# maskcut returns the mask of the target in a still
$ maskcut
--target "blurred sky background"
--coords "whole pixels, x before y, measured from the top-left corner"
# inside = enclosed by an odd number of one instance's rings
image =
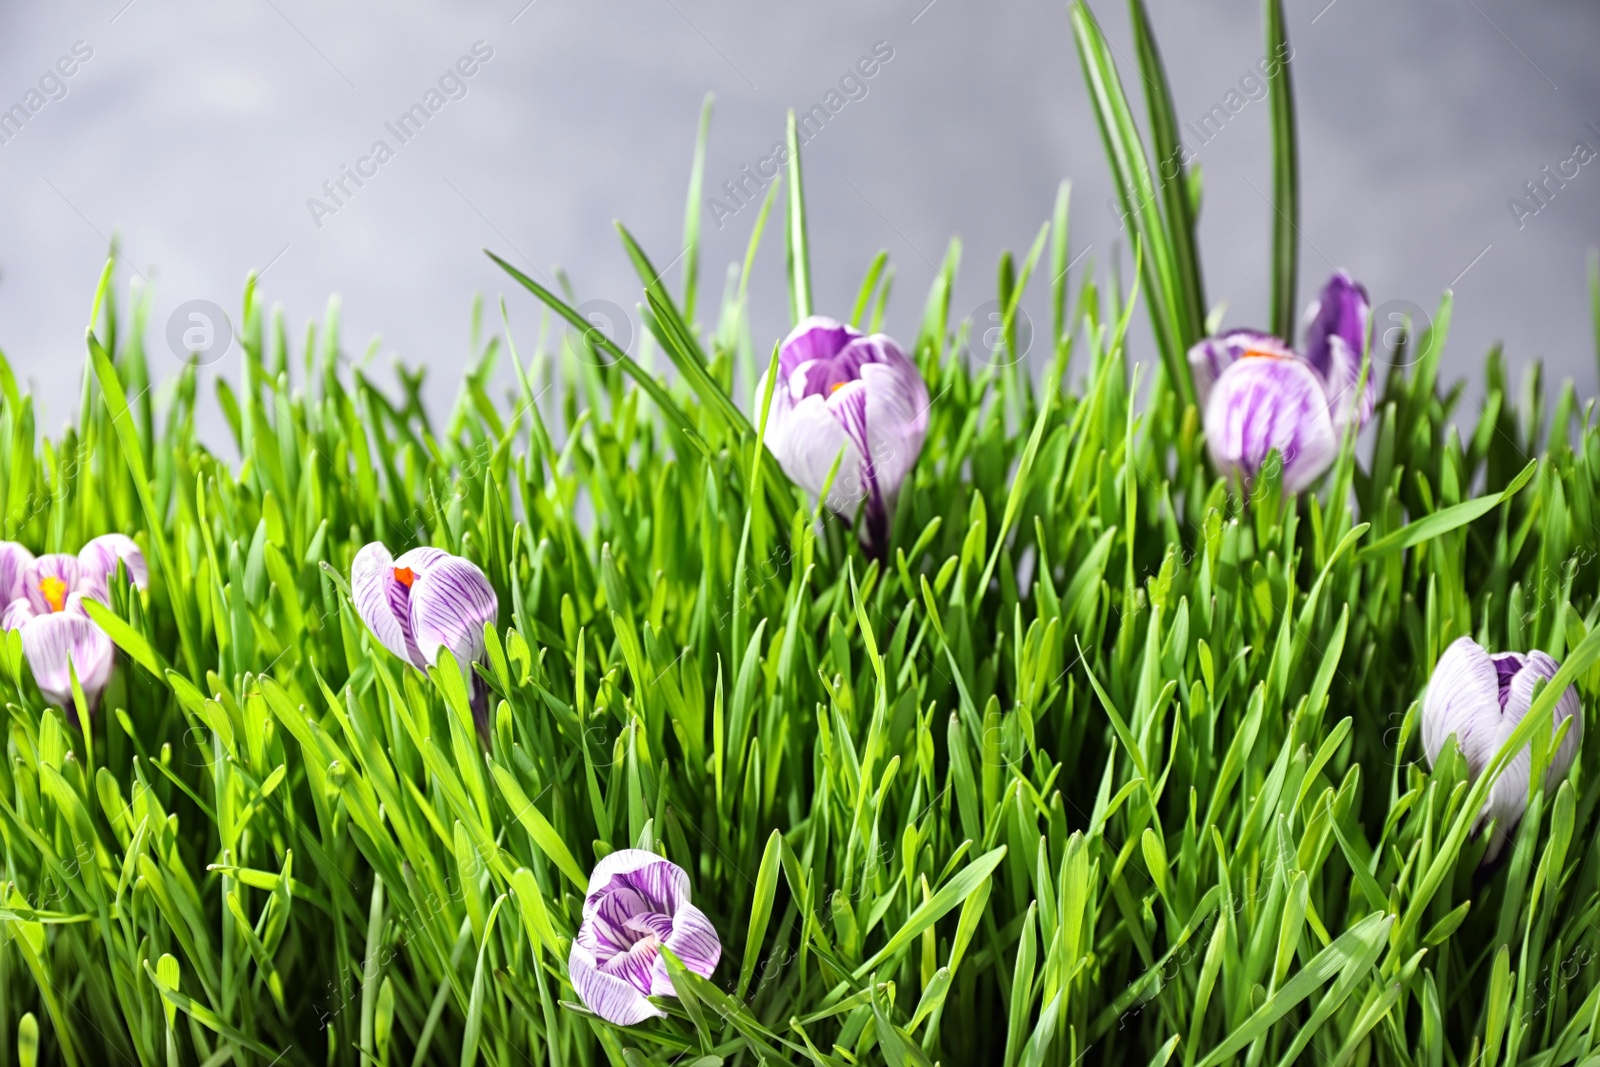
[[[710,193],[771,153],[787,109],[817,105],[876,46],[893,52],[804,150],[817,309],[844,317],[872,254],[887,248],[897,272],[887,325],[908,341],[949,236],[961,235],[966,254],[951,311],[964,316],[991,299],[1000,251],[1025,252],[1064,177],[1073,180],[1073,252],[1103,272],[1123,232],[1062,0],[754,3],[684,0],[502,0],[445,5],[294,0],[61,0],[49,3],[0,2],[0,111],[22,102],[44,77],[49,98],[0,148],[0,346],[43,404],[41,426],[53,435],[76,410],[89,305],[111,234],[122,235],[121,285],[140,271],[157,284],[148,346],[158,374],[180,368],[164,342],[168,318],[185,300],[214,300],[237,320],[243,280],[255,268],[268,301],[282,302],[296,338],[334,292],[342,298],[345,349],[355,356],[381,336],[380,362],[427,363],[436,414],[451,400],[466,356],[471,296],[506,294],[518,340],[531,347],[539,308],[481,253],[487,245],[530,272],[566,269],[579,296],[633,308],[641,292],[611,226],[623,219],[661,266],[677,257],[695,126],[704,94],[717,95],[705,181]],[[1405,299],[1432,310],[1448,285],[1458,294],[1445,376],[1480,376],[1486,349],[1500,339],[1515,372],[1542,357],[1550,380],[1572,377],[1585,398],[1596,392],[1596,354],[1585,280],[1586,250],[1600,242],[1600,159],[1588,163],[1520,225],[1507,202],[1585,145],[1600,151],[1600,7],[1591,0],[1289,0],[1302,167],[1301,307],[1335,265],[1365,281],[1376,303]],[[1208,300],[1227,303],[1227,325],[1262,325],[1267,301],[1271,186],[1267,102],[1254,100],[1206,142],[1184,130],[1204,169],[1201,242]],[[1196,121],[1263,61],[1260,4],[1233,0],[1149,0],[1182,121]],[[773,219],[753,279],[753,337],[761,352],[788,329],[780,223]],[[480,42],[493,53],[412,139],[402,146],[386,128]],[[705,227],[701,320],[746,243],[755,208]],[[396,151],[335,213],[315,220],[306,203],[382,138]],[[1124,5],[1095,4],[1130,86],[1137,82]],[[203,374],[234,373],[237,348]],[[1141,326],[1135,358],[1157,359]],[[1028,306],[1044,320],[1043,291]]]

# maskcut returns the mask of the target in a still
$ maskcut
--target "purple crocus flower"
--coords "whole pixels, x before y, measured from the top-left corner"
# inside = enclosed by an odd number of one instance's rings
[[[1560,664],[1543,652],[1489,654],[1468,636],[1456,639],[1440,658],[1429,681],[1421,712],[1421,740],[1431,767],[1436,761],[1447,737],[1454,735],[1473,780],[1480,774],[1531,708],[1535,682],[1554,678]],[[1525,746],[1509,763],[1491,787],[1479,821],[1495,820],[1495,830],[1483,862],[1495,859],[1523,813],[1527,801],[1531,768],[1531,746]],[[1544,782],[1550,790],[1566,775],[1578,751],[1582,732],[1581,704],[1576,688],[1569,686],[1556,703],[1552,730],[1571,717],[1573,724],[1551,758]]]
[[[781,344],[765,442],[791,479],[808,492],[819,495],[841,448],[845,455],[825,504],[837,514],[849,518],[861,507],[860,537],[866,549],[876,554],[886,553],[891,512],[902,483],[918,457],[927,433],[929,398],[921,373],[893,339],[883,334],[864,335],[850,325],[816,315],[801,321]],[[764,373],[756,388],[757,405],[765,395],[768,379]]]
[[[375,637],[389,651],[423,671],[437,663],[440,649],[448,647],[466,678],[473,683],[473,704],[480,731],[487,731],[487,696],[470,665],[484,655],[484,626],[498,618],[498,596],[481,570],[474,563],[434,547],[417,547],[395,559],[383,544],[375,541],[362,548],[353,560],[350,585],[355,608]]]
[[[1206,429],[1208,451],[1218,471],[1239,474],[1246,484],[1254,479],[1274,448],[1282,458],[1284,487],[1293,493],[1311,486],[1335,459],[1341,437],[1353,418],[1358,430],[1372,415],[1376,394],[1372,371],[1359,398],[1356,393],[1371,314],[1365,290],[1341,270],[1333,275],[1309,310],[1310,323],[1303,355],[1272,335],[1250,330],[1236,330],[1198,342],[1187,354]]]
[[[720,939],[707,917],[690,903],[689,878],[682,868],[645,849],[623,849],[604,857],[592,872],[583,909],[583,920],[567,960],[569,977],[580,999],[591,1011],[617,1025],[633,1025],[664,1013],[645,997],[677,995],[658,948],[664,944],[693,974],[710,977],[721,955]]]
[[[107,534],[90,540],[77,555],[49,554],[35,558],[20,544],[0,542],[0,588],[8,597],[0,628],[21,631],[22,645],[39,688],[48,700],[75,716],[70,678],[74,669],[92,712],[108,682],[114,663],[114,647],[109,637],[90,619],[82,604],[87,598],[104,603],[109,600],[109,581],[121,564],[132,584],[141,589],[147,585],[148,571],[143,555],[133,540],[121,534]]]
[[[23,596],[24,569],[36,559],[26,547],[16,542],[0,541],[0,602],[8,605],[14,600]]]

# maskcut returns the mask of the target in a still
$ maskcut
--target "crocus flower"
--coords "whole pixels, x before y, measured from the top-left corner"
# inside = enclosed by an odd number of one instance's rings
[[[567,960],[570,980],[581,1001],[594,1013],[617,1025],[632,1025],[665,1014],[645,997],[677,995],[658,948],[664,945],[692,972],[704,978],[712,974],[722,952],[719,937],[706,916],[690,903],[689,878],[682,868],[645,849],[623,849],[604,857],[592,872],[583,909],[583,920]]]
[[[864,335],[850,325],[814,315],[799,323],[781,344],[766,433],[766,443],[790,478],[809,493],[820,494],[835,460],[843,449],[839,472],[825,502],[831,510],[848,520],[860,506],[862,543],[872,552],[882,555],[887,549],[890,514],[901,485],[919,455],[927,431],[928,391],[919,371],[894,340],[883,334]],[[764,373],[756,389],[757,406],[766,394],[767,377]]]
[[[1372,414],[1376,394],[1372,371],[1359,397],[1357,390],[1371,312],[1365,290],[1341,270],[1333,275],[1310,310],[1305,352],[1297,352],[1281,339],[1257,331],[1238,330],[1202,340],[1187,355],[1205,424],[1208,451],[1218,471],[1238,474],[1247,484],[1259,473],[1269,453],[1276,448],[1283,462],[1283,485],[1293,493],[1311,486],[1334,461],[1342,435],[1353,418],[1358,430]]]
[[[34,556],[26,547],[16,542],[0,541],[0,599],[6,605],[23,596],[24,569],[34,561]]]
[[[109,637],[91,620],[83,606],[83,600],[109,601],[109,581],[121,563],[130,581],[140,589],[147,584],[148,570],[143,555],[133,540],[121,534],[107,534],[90,540],[77,555],[50,554],[35,558],[23,546],[8,542],[0,543],[0,589],[9,597],[0,622],[4,630],[21,630],[22,645],[39,688],[46,698],[75,716],[70,678],[74,669],[92,711],[108,682],[114,662],[114,647]]]
[[[1531,707],[1536,681],[1553,679],[1560,665],[1544,652],[1490,654],[1465,635],[1454,641],[1439,659],[1427,688],[1421,715],[1421,736],[1430,767],[1435,763],[1447,737],[1454,735],[1473,779],[1479,776]],[[1483,861],[1495,859],[1523,812],[1527,801],[1531,768],[1531,746],[1525,746],[1509,763],[1491,787],[1479,822],[1494,819],[1496,830]],[[1570,685],[1557,701],[1552,724],[1553,731],[1568,717],[1574,720],[1565,737],[1552,754],[1544,784],[1552,789],[1566,774],[1578,750],[1582,731],[1581,705],[1577,691]]]
[[[421,671],[437,663],[440,650],[448,647],[466,678],[473,683],[473,703],[480,730],[487,730],[487,699],[470,667],[485,654],[483,628],[498,617],[498,596],[481,570],[474,563],[434,547],[417,547],[395,559],[383,544],[373,541],[358,552],[352,564],[351,589],[356,612],[383,646]]]

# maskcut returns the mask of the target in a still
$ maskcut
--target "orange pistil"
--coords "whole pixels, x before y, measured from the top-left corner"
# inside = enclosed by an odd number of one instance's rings
[[[1257,358],[1280,359],[1287,358],[1284,353],[1267,349],[1250,348],[1245,351],[1242,358]]]
[[[51,576],[45,578],[40,582],[39,589],[53,612],[63,612],[68,591],[67,584],[59,577]]]
[[[411,568],[404,568],[398,567],[394,569],[394,575],[397,581],[407,587],[411,587],[415,579],[415,574]]]
[[[830,393],[834,393],[843,388],[848,383],[840,382],[831,386]]]

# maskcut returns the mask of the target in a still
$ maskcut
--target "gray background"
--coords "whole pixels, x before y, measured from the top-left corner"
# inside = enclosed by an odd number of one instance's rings
[[[1103,153],[1061,0],[744,3],[676,0],[499,0],[451,5],[284,0],[0,4],[0,108],[16,103],[77,40],[94,55],[0,152],[0,346],[41,399],[45,429],[54,433],[75,410],[89,304],[110,234],[122,234],[122,281],[141,271],[158,285],[150,342],[157,369],[178,369],[162,338],[168,314],[187,299],[213,299],[236,317],[246,271],[262,270],[265,296],[283,303],[296,334],[338,292],[351,353],[381,335],[380,359],[429,364],[435,407],[455,395],[473,293],[507,293],[519,338],[531,345],[537,309],[479,250],[488,245],[529,270],[567,269],[580,297],[633,306],[640,292],[610,224],[624,219],[661,266],[676,257],[696,119],[703,94],[717,94],[706,179],[713,188],[770,152],[787,108],[814,105],[878,41],[895,54],[805,150],[817,308],[843,316],[872,253],[887,247],[898,272],[888,325],[909,336],[948,237],[961,234],[967,248],[954,310],[965,314],[990,299],[999,251],[1027,248],[1064,177],[1074,181],[1074,252],[1104,271],[1120,233]],[[1479,375],[1487,346],[1500,338],[1515,369],[1538,358],[1592,396],[1596,365],[1584,274],[1586,250],[1600,239],[1600,161],[1592,162],[1520,229],[1506,202],[1581,141],[1600,150],[1599,11],[1591,0],[1310,0],[1290,0],[1303,173],[1301,305],[1334,265],[1349,268],[1382,301],[1407,298],[1431,309],[1447,285],[1458,293],[1446,374]],[[1267,103],[1250,102],[1199,152],[1206,183],[1200,233],[1209,300],[1228,303],[1227,324],[1259,324],[1265,313],[1271,209]],[[1150,0],[1182,119],[1196,120],[1263,58],[1259,5],[1228,0]],[[305,202],[386,134],[385,128],[480,39],[494,49],[483,69],[336,214],[315,225]],[[753,284],[755,346],[762,351],[788,327],[780,224],[770,226]],[[743,255],[754,208],[707,230],[701,289],[714,300],[728,264]],[[1097,4],[1129,85],[1136,82],[1124,6]],[[237,348],[206,376],[235,366]]]

